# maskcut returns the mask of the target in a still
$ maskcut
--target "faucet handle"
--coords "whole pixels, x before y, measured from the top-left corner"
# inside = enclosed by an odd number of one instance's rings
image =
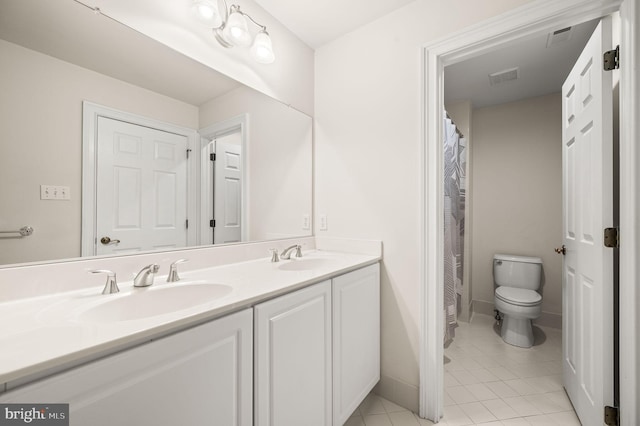
[[[107,273],[107,278],[104,289],[103,288],[102,294],[109,294],[118,293],[119,291],[117,284],[116,274],[110,270],[89,270],[88,272],[93,274],[102,273]]]
[[[295,256],[296,258],[300,258],[304,255],[302,255],[301,247],[302,249],[301,245],[297,245],[296,250]]]
[[[279,262],[280,258],[279,260],[278,250],[276,248],[272,248],[268,250],[272,253],[271,262],[276,263],[274,262]]]
[[[178,274],[177,265],[181,263],[188,262],[188,259],[180,259],[170,264],[170,270],[166,280],[168,282],[176,282],[180,280],[180,278]]]

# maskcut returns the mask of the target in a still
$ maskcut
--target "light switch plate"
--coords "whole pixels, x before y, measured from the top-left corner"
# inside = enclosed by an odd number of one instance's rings
[[[66,186],[48,185],[40,185],[40,192],[41,200],[70,200],[70,187]]]

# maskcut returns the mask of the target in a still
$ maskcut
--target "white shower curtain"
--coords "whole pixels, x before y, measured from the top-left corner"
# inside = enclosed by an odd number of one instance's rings
[[[458,300],[462,293],[464,240],[465,196],[466,144],[466,139],[458,134],[455,124],[449,118],[445,118],[444,127],[444,260],[444,307],[443,311],[445,328],[444,333],[444,339],[445,343],[454,338],[458,312]]]

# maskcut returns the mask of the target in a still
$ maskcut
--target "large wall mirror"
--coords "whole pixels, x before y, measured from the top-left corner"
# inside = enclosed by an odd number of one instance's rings
[[[46,2],[39,0],[0,0],[0,198],[0,232],[17,231],[25,225],[34,228],[31,235],[0,233],[0,265],[58,260],[90,255],[139,253],[143,251],[222,243],[258,241],[311,235],[312,187],[312,118],[233,80],[73,0]],[[164,235],[162,241],[151,241],[146,235]],[[127,158],[142,155],[133,163]]]

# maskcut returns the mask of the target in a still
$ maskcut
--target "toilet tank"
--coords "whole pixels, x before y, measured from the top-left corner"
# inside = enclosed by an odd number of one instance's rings
[[[495,254],[493,260],[494,281],[499,286],[513,287],[534,290],[539,290],[541,282],[542,260],[537,257],[530,257],[501,254]]]

